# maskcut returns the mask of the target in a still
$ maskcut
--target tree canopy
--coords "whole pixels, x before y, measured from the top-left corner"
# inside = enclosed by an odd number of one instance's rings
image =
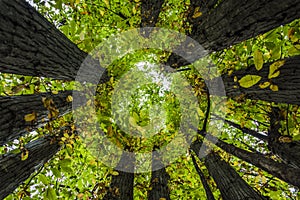
[[[300,0],[239,0],[147,0],[0,0],[0,129],[0,199],[117,199],[121,200],[134,199],[165,200],[172,199],[299,199],[300,173]]]

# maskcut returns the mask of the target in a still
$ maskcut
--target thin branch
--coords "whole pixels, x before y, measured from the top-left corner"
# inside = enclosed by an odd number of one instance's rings
[[[253,130],[243,127],[240,126],[240,125],[230,121],[226,119],[224,119],[219,116],[215,114],[212,114],[216,119],[221,120],[225,122],[231,126],[240,130],[244,133],[248,134],[261,140],[266,141],[268,140],[268,136],[265,136]]]
[[[199,175],[203,186],[205,190],[207,199],[210,200],[215,200],[215,199],[211,190],[205,178],[205,176],[199,167],[193,154],[190,154],[192,158],[193,163],[196,170]]]

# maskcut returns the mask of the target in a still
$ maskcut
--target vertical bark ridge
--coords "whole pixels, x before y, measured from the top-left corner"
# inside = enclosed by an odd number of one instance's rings
[[[134,174],[135,158],[131,152],[124,151],[119,162],[119,163],[116,168],[117,168],[118,175],[114,176],[112,176],[112,180],[109,189],[103,199],[104,200],[133,200],[134,179]]]
[[[168,181],[170,178],[169,174],[167,173],[163,164],[161,160],[161,158],[158,152],[154,151],[152,153],[152,168],[151,185],[152,189],[149,191],[148,196],[148,200],[158,200],[162,198],[166,200],[170,200],[170,193],[168,185]]]

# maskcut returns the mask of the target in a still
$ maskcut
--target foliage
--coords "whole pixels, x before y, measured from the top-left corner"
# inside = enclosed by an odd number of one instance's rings
[[[113,92],[123,75],[138,63],[146,60],[155,64],[162,62],[170,54],[157,50],[148,49],[141,51],[137,51],[116,60],[108,69],[112,79],[104,84],[98,85],[94,102],[99,125],[115,144],[122,147],[130,146],[134,150],[152,151],[154,145],[161,145],[170,142],[178,131],[180,120],[180,103],[170,91],[163,90],[160,84],[150,84],[139,87],[132,96],[129,123],[142,135],[131,137],[122,132],[113,121],[111,104]],[[61,139],[62,150],[43,167],[34,174],[6,199],[73,199],[102,198],[108,190],[111,178],[117,175],[116,171],[104,165],[87,149],[86,144],[79,136],[73,133],[64,135]],[[114,0],[110,1],[74,0],[52,0],[48,1],[34,0],[36,8],[46,17],[83,51],[89,52],[111,35],[140,26],[140,12],[141,2],[137,0]],[[259,84],[259,88],[269,88],[274,92],[279,90],[277,85],[272,84],[272,80],[280,75],[280,69],[284,63],[283,58],[300,54],[300,20],[293,22],[219,52],[213,52],[211,58],[217,66],[220,73],[224,75],[230,75],[236,71],[252,66],[258,71],[262,70],[264,63],[273,62],[269,68],[268,81]],[[234,98],[223,100],[226,106],[220,108],[220,112],[226,112],[226,119],[267,136],[270,124],[270,118],[269,113],[272,107],[278,107],[285,120],[279,122],[281,126],[280,133],[284,136],[289,136],[295,141],[300,140],[300,111],[297,105],[278,104],[256,100],[245,99],[242,95]],[[222,149],[215,148],[222,156],[250,185],[272,199],[296,199],[300,197],[297,189],[254,166],[226,153]],[[190,155],[187,153],[175,162],[165,168],[170,175],[169,187],[171,192],[171,199],[203,199],[205,192],[193,166]],[[47,78],[31,77],[0,73],[0,96],[6,96],[32,94],[47,92],[55,93],[73,88],[74,82],[54,80]],[[210,130],[221,139],[242,149],[255,150],[276,160],[281,160],[271,153],[266,143],[244,133],[240,130],[225,124],[220,134],[218,125],[212,124]],[[164,3],[157,26],[176,30],[187,33],[191,30],[185,22],[186,14],[189,7],[189,1],[168,0]],[[191,70],[184,72],[176,72],[187,78],[199,103],[199,108],[192,114],[199,119],[198,129],[203,128],[209,99],[202,76],[191,66]],[[54,130],[65,125],[74,126],[71,113],[52,122],[32,133],[8,144],[0,148],[1,153],[17,150],[21,151],[24,144],[45,134],[53,134]],[[165,109],[165,128],[149,141],[140,139],[150,133],[141,131],[153,121],[152,115],[156,111],[151,109],[154,105],[161,106]],[[150,173],[136,174],[134,193],[135,199],[146,199],[147,191],[150,187]],[[249,88],[255,85],[261,80],[260,76],[248,74],[236,81],[241,88]],[[220,193],[204,165],[199,163],[215,196],[219,198]],[[28,113],[25,117],[25,121],[31,121],[35,119],[35,113]],[[28,156],[25,151],[21,159],[26,159]],[[84,123],[94,119],[83,119]],[[195,12],[196,17],[200,16],[200,12]],[[122,117],[116,119],[123,123]]]

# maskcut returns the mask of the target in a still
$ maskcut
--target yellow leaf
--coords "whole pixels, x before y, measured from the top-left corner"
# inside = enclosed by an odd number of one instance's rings
[[[83,199],[84,195],[83,193],[79,193],[78,195],[77,193],[77,197],[80,199]]]
[[[58,91],[52,91],[52,94],[58,94]]]
[[[34,111],[33,113],[25,115],[24,118],[24,120],[28,122],[32,121],[36,119],[36,114]]]
[[[191,17],[193,18],[197,18],[201,16],[202,14],[202,12],[195,12],[193,16]]]
[[[284,65],[285,61],[283,60],[275,62],[274,63],[270,65],[268,78],[270,78],[268,79],[274,78],[278,76],[279,76],[280,72],[281,71],[278,71],[279,68]]]
[[[238,81],[237,76],[234,76],[234,82],[237,82]]]
[[[104,4],[105,3],[108,8],[109,6],[109,0],[104,0]]]
[[[261,77],[257,75],[247,75],[243,77],[238,81],[241,87],[247,88],[251,87],[257,83],[261,80]]]
[[[111,137],[113,136],[113,130],[111,124],[107,129],[107,134],[110,138]]]
[[[113,84],[114,80],[114,79],[113,75],[110,79],[110,83]]]
[[[278,91],[278,86],[276,85],[271,85],[270,88],[272,91]]]
[[[24,150],[22,150],[21,157],[22,162],[23,161],[27,159],[29,155],[29,151],[26,149]]]
[[[66,144],[66,147],[70,149],[72,149],[73,148],[71,144]]]
[[[266,82],[259,84],[259,87],[263,89],[268,87],[269,85],[270,87],[270,82]]]
[[[73,98],[70,94],[66,99],[67,102],[72,102],[73,100]]]
[[[119,172],[115,171],[113,171],[112,170],[111,175],[115,176],[119,175]]]
[[[133,14],[135,15],[137,12],[135,5],[132,10]]]
[[[258,71],[262,69],[263,65],[263,55],[261,51],[257,50],[254,52],[254,62],[255,66]]]
[[[166,198],[161,198],[158,200],[166,200]]]
[[[102,16],[104,16],[105,12],[102,10],[100,10],[101,17]]]
[[[295,29],[294,28],[290,28],[288,31],[288,38],[291,39],[295,32]]]
[[[86,104],[88,105],[86,106],[90,106],[92,102],[91,100],[88,100]]]
[[[197,113],[198,113],[200,117],[204,117],[205,115],[202,110],[198,107],[195,109],[197,109]]]
[[[264,185],[267,181],[266,177],[264,176],[263,177],[262,175],[261,180]]]
[[[284,143],[288,143],[292,142],[292,137],[288,136],[280,136],[278,139],[279,142]]]
[[[199,11],[200,9],[200,7],[196,7],[193,15],[192,18],[197,18],[201,16],[202,14],[203,13]]]
[[[136,127],[137,125],[136,120],[134,119],[135,118],[130,116],[129,119],[129,124],[132,126]]]

